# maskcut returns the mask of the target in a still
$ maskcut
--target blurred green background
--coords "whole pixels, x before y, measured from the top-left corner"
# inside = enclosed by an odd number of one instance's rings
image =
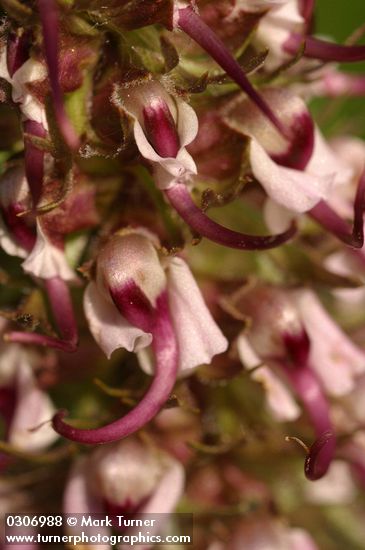
[[[357,29],[365,24],[365,0],[350,0],[346,2],[342,0],[317,0],[316,5],[315,33],[330,37],[336,41],[342,43]],[[327,99],[318,99],[313,101],[311,107],[316,119],[321,125],[324,131],[328,134],[351,131],[360,137],[365,138],[365,98],[341,99],[337,100]],[[342,65],[343,70],[365,74],[365,62]],[[332,103],[331,110],[327,118],[329,103]],[[363,37],[360,43],[364,43]]]

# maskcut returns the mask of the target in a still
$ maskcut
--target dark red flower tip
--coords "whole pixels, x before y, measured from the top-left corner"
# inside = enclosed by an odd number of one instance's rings
[[[304,469],[305,475],[309,480],[314,481],[323,477],[327,472],[334,456],[336,444],[336,439],[334,434],[330,431],[326,431],[313,443],[305,460]]]
[[[153,104],[144,107],[143,112],[144,124],[147,137],[149,141],[159,155],[164,158],[175,158],[177,155],[180,148],[180,142],[175,122],[165,101],[156,98]]]
[[[365,202],[365,169],[363,173],[360,177],[354,202],[354,217],[352,229],[347,222],[340,217],[326,202],[321,201],[313,208],[309,212],[310,216],[328,231],[340,240],[349,246],[354,248],[361,249],[364,244],[364,224]]]
[[[9,33],[7,41],[7,67],[10,77],[12,78],[15,72],[28,60],[29,56],[31,32],[25,31],[20,34],[12,32]]]
[[[283,153],[276,155],[271,155],[271,157],[277,164],[298,170],[304,170],[311,158],[314,149],[315,131],[314,123],[312,118],[308,112],[306,112],[296,116],[291,126],[292,138],[289,142],[287,150]]]

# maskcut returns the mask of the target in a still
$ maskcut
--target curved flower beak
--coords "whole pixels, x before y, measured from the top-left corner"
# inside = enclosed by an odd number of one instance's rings
[[[154,377],[152,384],[141,402],[124,417],[104,427],[93,430],[77,430],[63,422],[64,412],[57,413],[53,421],[56,431],[68,438],[85,443],[103,443],[122,438],[138,430],[153,418],[165,403],[170,395],[179,370],[187,370],[197,366],[202,361],[210,361],[213,355],[225,351],[227,342],[214,322],[203,301],[193,277],[184,262],[178,259],[161,261],[158,254],[158,240],[146,230],[140,228],[123,230],[114,236],[101,251],[97,260],[96,283],[90,283],[85,295],[85,311],[93,335],[108,356],[117,348],[123,347],[131,351],[139,351],[151,344],[155,356]]]

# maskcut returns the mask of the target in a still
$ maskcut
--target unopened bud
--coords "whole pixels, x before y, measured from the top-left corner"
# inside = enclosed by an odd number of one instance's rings
[[[135,324],[137,315],[148,316],[155,307],[157,299],[166,287],[166,276],[158,256],[157,250],[152,240],[145,233],[131,230],[125,230],[114,235],[100,252],[97,262],[97,284],[100,290],[108,300],[112,300],[122,315]],[[138,327],[141,321],[136,321]]]

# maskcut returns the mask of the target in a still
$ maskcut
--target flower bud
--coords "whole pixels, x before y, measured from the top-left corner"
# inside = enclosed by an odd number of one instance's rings
[[[163,86],[156,80],[142,80],[118,89],[113,96],[114,104],[134,119],[134,135],[137,146],[142,156],[152,163],[156,184],[162,189],[166,189],[179,182],[188,182],[197,171],[194,161],[186,149],[187,145],[192,142],[198,132],[198,122],[194,110],[186,103],[179,98],[175,99],[167,93]]]
[[[64,498],[65,513],[88,513],[92,512],[120,514],[147,513],[172,513],[183,491],[184,479],[184,470],[180,463],[164,452],[135,438],[130,439],[106,446],[95,451],[86,459],[78,461],[73,467]]]
[[[142,310],[147,317],[151,315],[152,309],[156,308],[156,301],[166,287],[166,277],[153,242],[141,232],[127,230],[113,236],[101,251],[98,257],[96,283],[108,300],[112,300],[118,309],[127,319],[142,315]],[[148,321],[146,317],[147,326]]]
[[[304,328],[297,309],[289,293],[277,288],[266,286],[258,286],[250,291],[243,290],[233,297],[234,307],[250,318],[250,325],[248,337],[253,348],[263,357],[272,357],[287,358],[289,352],[296,354],[294,342],[307,348],[307,339],[304,333]]]

